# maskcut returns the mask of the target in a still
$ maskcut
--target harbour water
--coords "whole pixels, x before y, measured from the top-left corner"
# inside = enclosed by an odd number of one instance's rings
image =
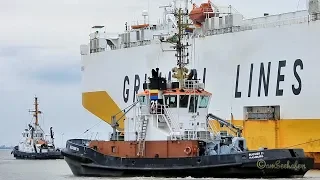
[[[112,178],[97,178],[79,177],[75,177],[64,160],[18,160],[14,159],[12,155],[10,154],[11,150],[0,150],[0,180],[27,180],[31,179],[36,180],[64,180],[68,179],[73,180],[88,180],[105,179],[103,180],[114,179]],[[316,180],[320,180],[320,171],[312,170],[306,174],[304,179],[309,180],[309,179]],[[150,178],[139,177],[135,178],[117,178],[117,180],[125,179],[128,180],[143,180],[156,179],[161,180],[166,178]],[[195,179],[193,178],[171,178],[175,180],[180,179]],[[205,179],[210,179],[208,178],[202,178]],[[219,180],[218,178],[214,180]]]

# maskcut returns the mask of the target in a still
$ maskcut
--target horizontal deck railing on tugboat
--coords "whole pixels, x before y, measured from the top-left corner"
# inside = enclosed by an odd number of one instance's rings
[[[122,131],[117,131],[115,138],[116,141],[123,141],[124,139],[124,133],[126,132]],[[111,140],[113,135],[113,132],[109,132],[108,135],[109,135],[109,139]]]
[[[181,83],[183,83],[182,86],[182,88],[187,89],[204,89],[205,87],[204,83],[202,83],[198,80],[185,80]]]
[[[163,118],[166,122],[170,130],[171,137],[174,133],[176,133],[179,128],[177,124],[172,115],[172,113],[167,109],[168,105],[162,105],[158,104],[152,109],[151,107],[151,111],[150,114],[156,114],[159,118],[159,116],[163,117]],[[173,138],[172,136],[171,138]]]

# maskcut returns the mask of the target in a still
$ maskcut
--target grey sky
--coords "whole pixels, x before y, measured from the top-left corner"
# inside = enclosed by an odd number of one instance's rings
[[[141,11],[148,8],[148,0],[57,0],[53,1],[45,0],[0,0],[0,20],[1,24],[0,33],[0,117],[1,121],[0,136],[0,144],[11,145],[18,143],[22,131],[33,118],[27,111],[33,107],[33,98],[35,94],[39,97],[40,107],[44,113],[40,120],[47,133],[52,125],[56,134],[57,145],[61,145],[61,134],[64,133],[64,140],[77,137],[87,129],[101,121],[82,108],[81,101],[80,80],[81,82],[79,44],[87,43],[91,25],[105,25],[109,33],[124,31],[124,23],[142,19]],[[270,0],[266,1],[248,0],[212,0],[212,2],[225,6],[231,4],[247,18],[251,17],[260,16],[265,12],[272,14],[297,10],[298,0]],[[158,6],[170,4],[170,0],[149,0],[150,21],[156,21],[162,13]],[[106,138],[111,128],[103,122],[92,129],[93,133],[88,137],[96,137],[96,132],[100,132],[97,137]],[[298,9],[305,9],[306,0],[301,0]],[[197,3],[206,1],[196,0]]]

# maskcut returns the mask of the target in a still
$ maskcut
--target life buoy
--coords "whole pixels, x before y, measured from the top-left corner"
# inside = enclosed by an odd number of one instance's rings
[[[192,149],[190,147],[186,147],[184,151],[187,155],[190,155],[192,151]]]

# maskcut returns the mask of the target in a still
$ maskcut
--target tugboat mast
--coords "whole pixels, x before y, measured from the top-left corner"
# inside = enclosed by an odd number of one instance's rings
[[[38,99],[36,96],[34,99],[35,103],[34,101],[34,107],[35,107],[33,111],[29,111],[29,112],[33,112],[34,114],[33,115],[35,118],[35,126],[38,126],[39,124],[39,118],[38,114],[39,114],[43,113],[39,110],[38,106],[39,104],[38,103]]]
[[[188,70],[185,66],[189,65],[189,61],[188,57],[189,55],[188,51],[186,54],[187,48],[189,46],[188,42],[185,44],[182,43],[183,38],[186,34],[185,32],[188,25],[188,24],[183,21],[187,18],[188,12],[183,12],[182,8],[178,8],[180,9],[175,9],[175,12],[173,13],[177,20],[178,33],[176,34],[177,38],[177,41],[175,47],[174,45],[174,49],[176,49],[176,53],[175,55],[177,58],[177,66],[179,66],[172,69],[172,70],[175,74],[172,75],[172,77],[177,79],[179,82],[179,88],[182,88],[183,82],[183,81],[187,76]]]

